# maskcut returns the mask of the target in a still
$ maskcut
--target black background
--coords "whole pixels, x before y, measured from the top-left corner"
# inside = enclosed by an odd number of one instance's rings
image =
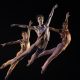
[[[70,0],[29,0],[23,1],[25,0],[19,1],[15,1],[10,0],[12,1],[6,1],[0,2],[0,38],[0,43],[2,43],[17,40],[21,38],[21,32],[25,29],[19,28],[11,28],[10,25],[14,23],[23,24],[28,24],[29,20],[31,20],[33,21],[33,25],[37,25],[36,16],[40,14],[44,15],[46,21],[50,12],[52,8],[56,3],[59,5],[57,9],[56,9],[50,25],[51,27],[55,26],[55,28],[61,28],[61,26],[65,18],[66,13],[69,11],[71,16],[70,15],[69,22],[69,29],[71,33],[72,37],[72,39],[71,43],[65,51],[59,56],[54,60],[51,63],[48,67],[46,72],[42,75],[41,76],[40,70],[41,72],[41,67],[45,61],[48,57],[49,56],[43,57],[41,58],[36,60],[30,67],[26,67],[27,62],[27,58],[25,58],[21,61],[20,62],[16,67],[13,72],[10,76],[8,80],[73,80],[71,79],[79,80],[79,75],[80,71],[79,70],[80,64],[79,60],[80,61],[79,57],[80,55],[79,51],[80,31],[79,29],[80,25],[80,20],[79,22],[80,15],[79,10],[80,12],[79,6],[80,8],[79,0],[72,1]],[[8,46],[7,46],[3,48],[0,45],[0,65],[6,61],[14,57],[19,50],[20,48],[19,44],[14,45]],[[57,33],[51,32],[51,38],[48,45],[47,49],[49,49],[56,46],[60,41],[59,36]],[[0,71],[0,80],[3,80],[6,73],[8,69],[8,67]],[[36,38],[36,35],[34,31],[32,31],[31,34],[31,40],[30,38],[31,44],[35,42]]]

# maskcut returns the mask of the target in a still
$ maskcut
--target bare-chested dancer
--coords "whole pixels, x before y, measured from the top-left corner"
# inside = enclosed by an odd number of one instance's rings
[[[52,60],[56,58],[61,52],[65,50],[70,43],[71,41],[71,35],[68,28],[68,21],[69,13],[67,13],[66,16],[66,18],[62,26],[63,28],[61,30],[57,29],[53,29],[54,31],[59,32],[60,35],[62,39],[62,42],[57,45],[58,46],[50,50],[46,50],[42,53],[38,55],[38,58],[45,55],[51,54],[51,55],[46,61],[42,67],[42,69],[41,73],[43,73],[46,69]]]
[[[34,62],[35,59],[38,57],[38,55],[45,50],[45,48],[46,48],[50,37],[49,25],[51,21],[54,11],[57,8],[57,5],[56,5],[53,7],[48,19],[47,22],[45,24],[43,23],[44,22],[44,17],[40,15],[40,16],[37,17],[38,23],[40,24],[38,26],[32,26],[31,29],[34,29],[38,36],[37,41],[31,46],[30,50],[28,50],[28,52],[26,51],[23,53],[23,55],[20,55],[19,57],[15,57],[13,62],[14,62],[20,59],[20,58],[25,57],[27,55],[30,54],[32,50],[36,48],[36,52],[32,55],[31,59],[29,61],[27,66],[28,66]],[[26,27],[26,25],[19,25],[17,24],[17,25],[15,24],[14,25],[25,28]],[[44,34],[43,33],[44,33]],[[43,35],[42,34],[43,34]],[[41,37],[40,37],[41,36]],[[35,47],[36,46],[36,47]]]
[[[10,45],[18,43],[20,43],[21,47],[20,51],[16,54],[16,56],[20,56],[24,51],[29,49],[30,47],[30,40],[29,42],[30,35],[30,31],[29,28],[27,32],[22,32],[22,39],[15,41],[10,42],[2,44],[1,45],[3,46]],[[10,66],[10,67],[5,78],[5,80],[7,79],[10,74],[11,74],[13,70],[19,62],[18,60],[17,62],[16,62]],[[11,64],[10,62],[14,59],[10,59],[12,60],[9,60],[3,64],[0,68],[1,69],[2,69],[6,67]],[[29,25],[30,26],[31,25],[31,21]]]

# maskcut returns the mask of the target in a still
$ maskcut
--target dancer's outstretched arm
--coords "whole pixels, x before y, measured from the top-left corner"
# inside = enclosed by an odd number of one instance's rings
[[[61,29],[57,29],[52,27],[49,27],[49,30],[59,33],[61,32]]]
[[[20,40],[8,42],[6,43],[0,44],[1,45],[4,47],[4,46],[16,44],[21,42],[21,38]]]
[[[9,26],[13,27],[18,26],[16,27],[27,28],[27,25],[16,24],[12,24]]]
[[[68,11],[66,14],[65,22],[68,24],[68,19],[70,16]]]
[[[54,10],[58,7],[57,3],[52,9],[50,13],[47,21],[45,25],[48,27],[49,27],[50,23],[54,13]]]
[[[67,12],[66,15],[65,21],[64,21],[62,26],[64,30],[65,29],[68,29],[68,19],[70,15],[69,16],[69,12]]]
[[[36,26],[30,26],[32,25],[32,21],[30,19],[29,24],[30,25],[26,25],[16,24],[12,24],[9,26],[13,27],[18,26],[16,27],[25,28],[29,28],[30,30],[34,30],[35,31],[37,29]]]

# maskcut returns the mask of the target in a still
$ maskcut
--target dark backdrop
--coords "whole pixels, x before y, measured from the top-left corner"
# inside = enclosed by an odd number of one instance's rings
[[[27,62],[27,58],[25,58],[21,61],[20,62],[16,67],[11,75],[10,74],[9,80],[71,80],[73,79],[78,80],[80,71],[79,70],[80,64],[79,60],[80,62],[79,55],[80,57],[79,51],[78,53],[80,47],[79,46],[80,31],[79,28],[80,24],[79,17],[80,19],[79,6],[80,8],[79,0],[72,1],[68,0],[29,0],[23,1],[25,0],[19,1],[12,0],[10,1],[6,1],[0,2],[0,43],[2,43],[17,40],[21,38],[21,32],[26,29],[18,28],[11,28],[10,25],[14,23],[23,24],[28,24],[29,20],[31,20],[33,21],[33,25],[37,25],[36,17],[39,13],[40,14],[44,15],[46,21],[51,10],[53,6],[57,3],[59,6],[55,11],[54,15],[52,19],[52,21],[50,25],[51,27],[55,26],[55,28],[61,28],[61,26],[65,18],[66,13],[69,11],[71,16],[70,15],[69,22],[69,29],[71,33],[72,37],[72,40],[70,44],[66,50],[59,56],[54,60],[51,63],[48,67],[46,72],[42,75],[41,76],[40,70],[41,72],[41,67],[46,60],[49,56],[46,56],[36,60],[30,67],[26,67]],[[0,45],[0,65],[9,59],[13,58],[19,50],[20,49],[20,45],[18,44],[15,45],[5,46],[3,49]],[[51,36],[47,49],[49,49],[56,46],[60,41],[59,35],[57,33],[51,32]],[[3,80],[9,67],[6,68],[0,71],[0,80]],[[32,31],[31,34],[31,40],[30,38],[31,44],[35,42],[36,38],[36,35],[34,31]]]

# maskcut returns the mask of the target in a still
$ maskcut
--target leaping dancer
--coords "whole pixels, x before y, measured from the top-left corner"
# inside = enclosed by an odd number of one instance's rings
[[[3,47],[9,45],[20,43],[21,47],[20,51],[16,54],[16,57],[21,55],[24,51],[29,49],[30,47],[30,40],[29,42],[30,34],[30,30],[29,27],[27,32],[22,32],[22,39],[16,41],[12,41],[7,43],[1,44]],[[12,60],[9,60],[3,64],[0,68],[1,69],[5,68],[6,67],[11,64],[11,66],[10,67],[5,78],[5,80],[7,79],[12,72],[13,70],[19,62],[20,61],[17,61],[13,64],[12,65],[11,62],[13,59],[10,59]],[[31,26],[31,20],[29,23],[29,26]]]
[[[57,47],[53,48],[50,50],[46,50],[42,53],[38,55],[38,58],[42,56],[50,54],[51,55],[46,61],[42,67],[42,69],[41,73],[45,73],[44,72],[47,68],[48,66],[51,62],[53,60],[63,51],[65,50],[70,43],[71,41],[71,35],[68,28],[68,24],[69,12],[66,14],[66,16],[65,20],[62,26],[62,27],[61,31],[60,29],[53,29],[54,31],[59,33],[62,39],[62,42],[57,45]]]
[[[44,23],[44,17],[40,15],[40,16],[37,17],[37,18],[39,25],[37,26],[33,26],[30,28],[36,31],[34,32],[36,32],[38,36],[37,40],[31,47],[28,51],[26,51],[21,55],[17,57],[16,56],[12,62],[13,63],[17,61],[18,60],[19,60],[24,57],[30,54],[31,53],[32,55],[32,52],[35,48],[36,50],[36,51],[32,56],[27,65],[27,66],[31,65],[38,56],[38,55],[44,51],[46,49],[50,36],[49,26],[53,15],[54,11],[58,6],[59,5],[55,5],[52,9],[48,19],[46,23],[44,25],[43,21]],[[16,24],[18,25],[15,24],[14,25],[25,28],[28,26],[25,25],[20,25]]]

